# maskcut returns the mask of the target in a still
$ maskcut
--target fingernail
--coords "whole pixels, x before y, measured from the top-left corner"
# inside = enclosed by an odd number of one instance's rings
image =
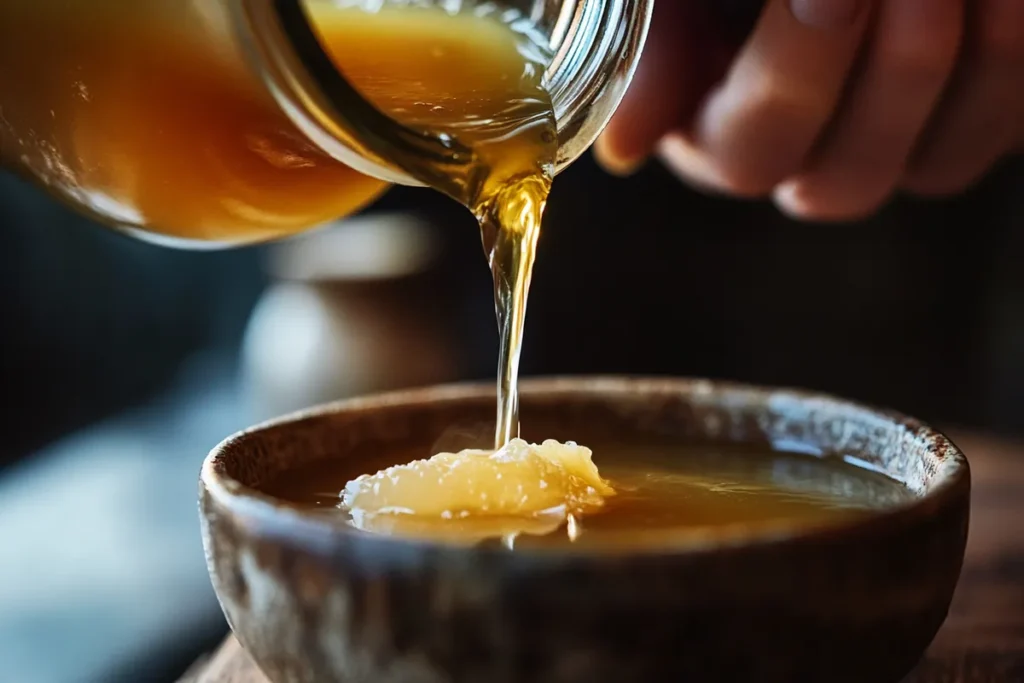
[[[658,145],[658,155],[667,169],[692,188],[704,193],[719,196],[723,195],[723,183],[713,169],[707,162],[684,137],[677,133],[670,133],[661,140]]]
[[[773,203],[786,215],[793,218],[799,218],[806,207],[804,207],[800,196],[798,184],[792,181],[786,181],[775,188],[772,194]]]
[[[595,143],[593,147],[595,157],[600,166],[613,175],[626,177],[633,174],[641,167],[646,159],[644,157],[632,158],[619,154],[609,142],[607,136],[602,136]]]
[[[791,11],[797,20],[804,24],[817,29],[831,30],[845,28],[853,25],[857,19],[864,0],[790,0]]]

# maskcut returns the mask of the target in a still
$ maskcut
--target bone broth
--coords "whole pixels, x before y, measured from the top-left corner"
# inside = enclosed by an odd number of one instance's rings
[[[466,473],[475,482],[438,481],[436,468],[422,478],[415,473],[413,485],[421,487],[416,495],[388,489],[381,480],[361,479],[381,496],[418,505],[419,509],[381,506],[386,500],[362,501],[349,495],[362,470],[381,469],[425,457],[425,452],[400,452],[385,458],[349,462],[342,460],[316,463],[290,471],[263,487],[265,491],[295,504],[344,516],[352,525],[373,532],[458,543],[503,542],[519,547],[545,547],[572,543],[579,546],[658,547],[738,530],[765,531],[781,527],[808,528],[852,519],[911,500],[912,494],[899,482],[836,457],[820,457],[774,451],[764,447],[729,445],[679,445],[642,444],[601,444],[592,454],[604,480],[593,481],[585,463],[571,462],[565,469],[579,477],[591,499],[571,498],[561,511],[531,507],[482,510],[478,500],[482,481],[495,482],[494,474]],[[352,515],[351,504],[375,503],[369,514]],[[477,497],[463,497],[475,484]]]

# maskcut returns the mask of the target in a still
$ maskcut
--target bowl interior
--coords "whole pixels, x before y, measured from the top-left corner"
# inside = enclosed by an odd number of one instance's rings
[[[942,435],[909,418],[837,399],[793,390],[773,390],[700,381],[589,379],[527,381],[521,392],[523,437],[534,442],[549,438],[586,444],[658,439],[678,443],[725,442],[764,445],[783,451],[838,455],[899,480],[919,499],[953,485],[967,466],[957,449]],[[491,437],[495,405],[493,387],[470,385],[412,391],[330,405],[256,427],[223,443],[208,463],[210,481],[232,494],[273,503],[259,488],[286,470],[325,459],[354,459],[367,471],[391,464],[388,454],[415,452],[421,458],[437,451],[486,446]]]

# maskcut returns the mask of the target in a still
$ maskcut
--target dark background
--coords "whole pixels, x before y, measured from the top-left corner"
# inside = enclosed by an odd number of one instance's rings
[[[193,657],[216,641],[225,628],[205,579],[194,506],[195,476],[206,450],[245,420],[233,387],[240,341],[252,308],[267,285],[264,247],[209,253],[176,251],[144,244],[90,224],[12,177],[0,176],[0,383],[3,398],[0,483],[0,672],[21,671],[19,683],[171,681]],[[771,205],[703,196],[684,187],[654,163],[629,180],[608,178],[586,158],[559,178],[547,218],[529,311],[523,366],[525,374],[624,373],[695,375],[811,387],[897,408],[931,421],[1012,435],[1024,432],[1024,277],[1017,266],[1024,247],[1024,163],[1008,163],[968,195],[925,203],[901,197],[871,221],[845,225],[801,224],[785,219]],[[464,377],[492,377],[497,346],[489,281],[474,224],[462,209],[426,191],[398,188],[370,211],[415,210],[437,227],[445,248],[432,293],[452,320]]]
[[[893,406],[929,419],[1012,433],[1024,428],[1018,409],[1024,396],[1024,275],[1017,267],[1024,245],[1024,163],[1007,163],[970,194],[943,201],[896,200],[871,221],[842,225],[795,223],[768,204],[711,197],[687,189],[655,163],[630,179],[611,179],[586,158],[558,179],[541,240],[523,362],[526,374],[611,372],[696,375],[806,386]],[[133,405],[163,390],[185,360],[203,349],[235,353],[250,311],[266,283],[263,246],[216,252],[187,252],[152,246],[94,226],[12,177],[0,175],[0,378],[6,400],[0,462],[12,463],[72,430]],[[407,210],[428,217],[442,232],[445,250],[441,293],[461,298],[444,304],[464,312],[459,331],[473,360],[467,377],[493,375],[493,318],[488,276],[473,221],[461,208],[425,190],[396,188],[369,211]]]

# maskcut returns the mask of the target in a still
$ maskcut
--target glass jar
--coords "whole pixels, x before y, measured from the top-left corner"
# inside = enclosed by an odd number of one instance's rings
[[[4,0],[0,5],[0,163],[100,221],[150,239],[183,246],[215,246],[254,242],[292,234],[355,211],[374,200],[391,183],[423,185],[422,161],[459,163],[459,150],[448,142],[407,130],[360,99],[335,69],[326,69],[309,25],[295,19],[305,15],[300,3],[337,2],[332,0]],[[594,141],[618,105],[636,65],[649,24],[653,0],[500,0],[496,8],[518,11],[547,39],[554,58],[544,77],[555,107],[560,146],[558,170],[576,160]],[[448,9],[452,0],[436,0]]]

